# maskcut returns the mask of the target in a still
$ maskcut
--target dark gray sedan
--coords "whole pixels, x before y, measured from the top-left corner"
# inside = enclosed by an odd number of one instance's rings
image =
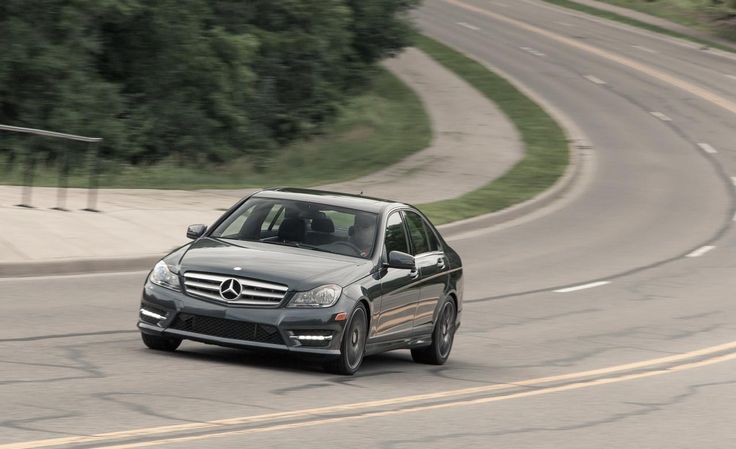
[[[208,229],[205,225],[190,225],[186,236],[195,240],[171,253],[154,266],[145,283],[138,324],[144,342],[149,348],[173,352],[184,339],[225,346],[283,350],[322,358],[328,371],[349,375],[357,372],[365,355],[396,349],[410,349],[414,361],[442,365],[448,359],[462,312],[463,279],[461,259],[423,214],[410,205],[379,199],[312,190],[275,189],[261,191],[237,203]]]

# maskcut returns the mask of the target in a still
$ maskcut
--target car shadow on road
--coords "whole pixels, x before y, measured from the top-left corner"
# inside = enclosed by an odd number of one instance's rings
[[[189,344],[182,347],[173,354],[155,353],[156,356],[166,356],[246,367],[258,369],[283,371],[304,374],[315,374],[323,377],[330,374],[323,369],[322,362],[318,359],[307,358],[286,352],[259,350],[240,349],[194,344]],[[407,372],[417,365],[412,360],[408,351],[396,351],[367,357],[364,360],[360,370],[355,376],[337,376],[338,379],[353,379],[390,374],[399,374]]]

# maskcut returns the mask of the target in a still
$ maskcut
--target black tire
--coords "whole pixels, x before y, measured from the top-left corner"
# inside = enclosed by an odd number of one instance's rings
[[[356,373],[360,367],[364,357],[368,328],[367,312],[363,305],[359,304],[353,311],[346,325],[340,349],[340,356],[333,360],[328,361],[325,365],[325,369],[332,373],[344,375],[352,375]]]
[[[426,347],[418,348],[411,350],[412,359],[418,363],[437,365],[442,365],[448,360],[452,347],[454,339],[456,320],[456,311],[454,302],[448,299],[443,306],[438,316],[432,336],[432,344]]]
[[[175,351],[179,346],[183,340],[176,338],[159,336],[143,333],[141,333],[141,337],[145,345],[149,348],[155,350],[171,352]]]

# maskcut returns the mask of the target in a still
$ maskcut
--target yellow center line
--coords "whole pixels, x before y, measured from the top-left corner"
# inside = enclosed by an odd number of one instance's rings
[[[449,4],[504,22],[533,33],[546,37],[550,39],[617,63],[638,71],[658,80],[679,88],[691,94],[701,98],[730,112],[736,114],[736,104],[706,89],[631,59],[564,36],[519,20],[508,17],[474,5],[468,4],[460,0],[444,0]]]
[[[239,436],[250,434],[263,433],[347,422],[365,419],[399,415],[465,406],[470,406],[547,394],[622,382],[656,376],[664,374],[682,371],[732,360],[736,360],[736,352],[696,362],[684,364],[664,369],[581,382],[520,392],[507,395],[455,401],[441,404],[424,405],[394,410],[370,412],[358,415],[310,420],[295,423],[279,424],[256,428],[229,431],[182,437],[176,437],[140,442],[106,446],[105,449],[130,449],[188,442],[212,438]]]
[[[76,444],[103,443],[126,438],[136,438],[181,432],[221,429],[228,426],[251,424],[286,419],[308,418],[321,415],[345,412],[352,412],[374,408],[416,403],[421,401],[438,400],[470,395],[488,393],[525,386],[536,387],[547,383],[577,380],[620,372],[637,370],[660,365],[681,362],[722,352],[736,350],[736,341],[689,352],[636,362],[584,371],[524,380],[518,382],[488,385],[423,394],[397,397],[379,400],[274,413],[215,420],[205,422],[143,428],[97,434],[0,444],[0,449],[27,449]],[[526,394],[541,391],[553,392],[562,387],[550,387],[500,397],[504,398],[521,397]],[[265,429],[279,430],[284,426],[308,425],[301,423],[270,426],[247,430],[253,432]],[[306,422],[310,423],[322,422],[337,418],[326,418]],[[359,416],[385,416],[374,414],[387,412],[365,413]],[[488,402],[502,399],[488,398],[479,399]],[[478,399],[456,403],[475,403]],[[651,372],[636,374],[643,378]],[[672,372],[674,368],[660,372],[652,371],[656,373]],[[427,410],[430,406],[419,406],[421,410]],[[221,432],[208,435],[221,435]],[[246,432],[242,430],[229,432]],[[592,382],[582,382],[587,385]],[[403,410],[413,410],[407,407]],[[396,414],[400,411],[390,411]],[[440,403],[437,407],[445,405]],[[356,417],[346,417],[352,419]]]

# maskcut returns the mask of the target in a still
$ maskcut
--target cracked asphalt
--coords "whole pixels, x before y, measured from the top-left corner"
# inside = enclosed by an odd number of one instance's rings
[[[319,367],[284,355],[226,349],[187,342],[173,355],[145,350],[134,328],[144,272],[1,280],[0,349],[0,448],[41,447],[283,447],[316,448],[331,447],[422,448],[433,447],[572,448],[736,448],[736,341],[734,189],[730,176],[736,176],[736,114],[676,84],[653,78],[640,65],[707,90],[725,102],[736,102],[736,84],[715,75],[736,73],[736,60],[595,20],[532,1],[484,0],[428,0],[415,17],[423,31],[505,72],[578,126],[590,142],[591,178],[553,207],[532,219],[472,234],[447,235],[463,257],[467,276],[465,314],[449,363],[441,368],[414,364],[405,350],[368,358],[356,377],[326,375]],[[526,28],[520,22],[625,58],[626,64]],[[708,143],[717,153],[702,152],[700,143]],[[96,437],[89,435],[147,429]],[[606,84],[590,82],[586,74]]]

